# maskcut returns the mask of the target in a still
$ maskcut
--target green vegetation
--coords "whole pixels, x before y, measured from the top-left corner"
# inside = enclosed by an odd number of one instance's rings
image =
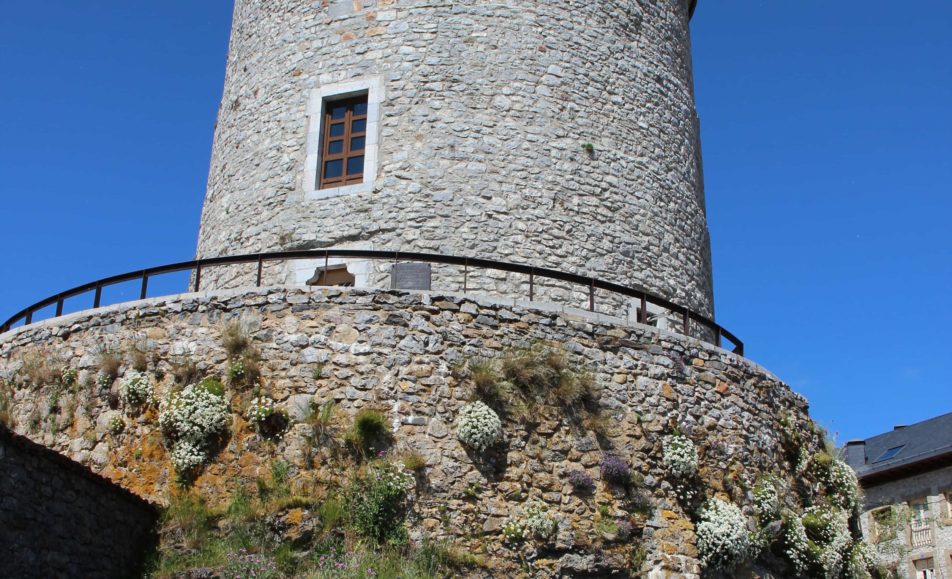
[[[98,362],[100,374],[108,379],[110,384],[118,378],[120,369],[122,364],[122,358],[119,352],[111,348],[103,347],[98,351]]]
[[[381,411],[370,409],[362,409],[356,414],[352,425],[345,434],[345,440],[350,449],[359,457],[363,458],[372,457],[377,453],[384,450],[391,442],[391,436],[386,418]]]
[[[292,473],[289,464],[279,460],[271,463],[268,476],[256,480],[257,494],[248,493],[248,484],[238,481],[229,502],[212,509],[199,494],[192,492],[173,497],[161,520],[160,544],[152,559],[147,577],[170,578],[187,570],[206,569],[230,577],[378,578],[407,579],[438,578],[456,576],[459,569],[484,565],[483,560],[444,543],[425,542],[415,545],[409,543],[403,519],[409,506],[410,477],[394,464],[376,461],[360,469],[342,491],[342,499],[332,495],[319,500],[290,493]]]
[[[598,407],[593,374],[577,370],[570,362],[567,354],[560,346],[539,343],[527,349],[510,352],[499,361],[480,358],[468,360],[465,373],[459,372],[473,385],[473,399],[482,401],[502,416],[507,416],[521,422],[535,422],[540,418],[540,406],[553,406],[559,408],[575,421],[601,436],[607,432],[610,419],[601,415]]]
[[[0,379],[0,425],[4,426],[10,429],[15,428],[15,421],[12,412],[13,394],[13,388],[6,380]]]

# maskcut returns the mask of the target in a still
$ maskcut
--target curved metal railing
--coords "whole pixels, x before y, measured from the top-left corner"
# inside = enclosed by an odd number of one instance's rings
[[[49,297],[18,312],[0,326],[0,333],[8,331],[21,320],[27,325],[32,323],[34,314],[51,306],[56,305],[54,318],[63,315],[64,300],[94,291],[92,310],[100,307],[103,288],[130,281],[140,280],[140,300],[147,297],[149,279],[159,275],[190,270],[192,291],[200,291],[202,271],[212,267],[256,263],[256,288],[261,286],[264,263],[270,262],[324,259],[326,269],[329,258],[353,258],[373,260],[425,262],[463,267],[463,294],[468,292],[469,269],[492,270],[528,275],[529,300],[533,302],[537,278],[557,280],[584,287],[588,295],[588,310],[595,311],[596,290],[603,290],[639,300],[637,318],[640,323],[648,323],[648,303],[681,316],[681,333],[691,335],[691,322],[705,328],[714,338],[714,344],[720,347],[724,338],[733,344],[732,351],[742,356],[744,352],[744,344],[730,332],[707,317],[638,288],[629,287],[595,278],[545,268],[486,259],[425,253],[345,249],[323,249],[260,253],[199,259],[139,270],[102,279],[82,285]]]

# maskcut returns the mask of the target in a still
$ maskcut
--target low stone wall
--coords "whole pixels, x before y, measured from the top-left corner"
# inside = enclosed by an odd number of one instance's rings
[[[157,512],[151,505],[75,463],[0,426],[0,576],[21,578],[80,577],[124,578],[137,576],[151,538]]]
[[[311,488],[346,477],[323,449],[308,448],[307,425],[300,423],[308,404],[336,401],[342,429],[361,407],[381,408],[393,425],[396,453],[412,450],[426,458],[426,468],[411,517],[412,535],[448,539],[473,552],[485,554],[500,571],[522,569],[518,556],[503,545],[501,530],[506,521],[534,503],[544,504],[560,521],[557,541],[530,563],[540,575],[626,568],[633,552],[630,542],[605,540],[594,525],[601,511],[621,512],[625,497],[604,486],[592,497],[576,496],[565,478],[567,469],[585,469],[596,478],[603,451],[621,455],[641,474],[653,507],[642,533],[646,572],[694,575],[699,572],[692,526],[661,463],[661,437],[676,428],[693,439],[701,454],[701,476],[710,491],[749,505],[749,492],[760,473],[773,472],[789,477],[794,471],[784,446],[782,423],[805,432],[805,453],[819,449],[820,439],[811,431],[806,402],[765,370],[747,360],[694,339],[578,310],[433,293],[326,289],[263,288],[151,299],[48,321],[0,336],[0,377],[18,385],[12,397],[11,416],[18,431],[85,464],[141,496],[162,502],[176,483],[154,409],[133,417],[109,405],[109,388],[99,391],[94,381],[103,348],[126,353],[136,346],[145,353],[159,399],[171,388],[174,366],[192,360],[203,374],[226,375],[228,364],[221,337],[226,321],[240,319],[249,328],[253,346],[261,352],[262,388],[296,420],[278,442],[264,441],[239,413],[251,394],[229,387],[226,392],[234,414],[229,442],[195,481],[196,488],[215,502],[227,500],[236,485],[267,472],[272,459],[287,460],[296,483]],[[604,437],[568,419],[563,409],[540,407],[534,425],[505,421],[505,452],[492,470],[481,467],[457,440],[453,426],[459,411],[472,398],[472,386],[455,371],[468,359],[500,357],[539,342],[561,345],[576,368],[592,374],[607,427]],[[27,384],[28,366],[40,358],[79,371],[78,387],[58,394],[51,385]],[[118,416],[127,423],[122,434],[109,434],[109,424]],[[119,372],[131,369],[128,353]]]

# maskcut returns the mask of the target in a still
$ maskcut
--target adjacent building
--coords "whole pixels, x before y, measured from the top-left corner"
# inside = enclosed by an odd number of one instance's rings
[[[855,469],[866,496],[864,510],[861,520],[864,534],[896,577],[915,577],[921,579],[952,579],[952,412],[913,425],[896,427],[891,431],[863,440],[849,441],[846,446],[847,462]]]

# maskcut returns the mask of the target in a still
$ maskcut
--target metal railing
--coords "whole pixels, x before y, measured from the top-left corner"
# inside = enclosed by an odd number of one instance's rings
[[[33,323],[34,314],[55,304],[55,317],[63,316],[64,300],[88,293],[93,292],[93,309],[101,307],[103,288],[131,281],[140,281],[140,300],[147,297],[149,279],[159,275],[190,270],[192,276],[191,289],[197,292],[201,287],[202,272],[212,267],[245,264],[256,264],[255,287],[261,287],[265,263],[307,259],[324,261],[326,270],[330,258],[350,258],[398,262],[407,261],[463,266],[463,293],[468,293],[469,270],[491,270],[522,274],[528,276],[528,300],[534,301],[537,278],[556,280],[582,287],[588,298],[587,310],[595,311],[596,290],[602,290],[638,300],[637,321],[648,324],[648,304],[662,308],[681,316],[681,334],[690,335],[692,322],[707,330],[715,345],[721,346],[724,338],[733,344],[732,351],[742,356],[744,352],[744,344],[731,333],[707,317],[638,288],[629,287],[598,279],[546,268],[485,259],[424,253],[342,249],[323,249],[260,253],[200,259],[135,271],[102,279],[82,285],[49,297],[18,312],[0,326],[0,333],[8,331],[21,320],[27,325]],[[699,336],[707,341],[706,336]]]

